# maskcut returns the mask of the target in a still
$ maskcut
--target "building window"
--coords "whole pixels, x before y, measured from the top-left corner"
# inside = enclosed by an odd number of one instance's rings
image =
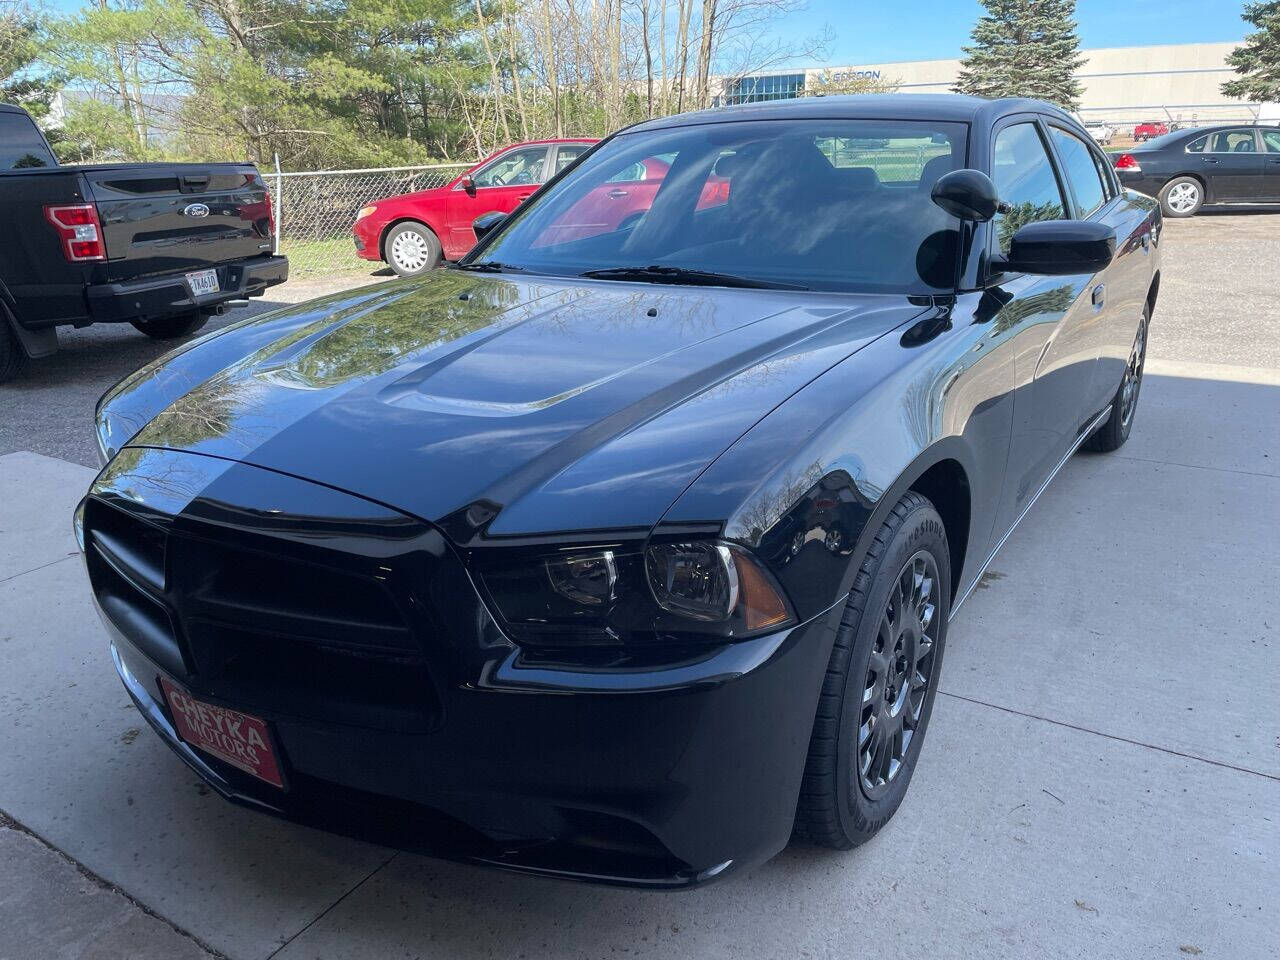
[[[732,81],[726,85],[723,101],[724,105],[733,105],[796,98],[803,95],[805,77],[802,73],[742,77]]]

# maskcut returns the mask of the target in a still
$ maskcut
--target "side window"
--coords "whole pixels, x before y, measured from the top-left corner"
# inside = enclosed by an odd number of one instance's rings
[[[1208,142],[1208,135],[1194,140],[1185,148],[1187,153],[1204,153]]]
[[[472,176],[476,187],[487,187],[538,184],[543,182],[543,173],[547,151],[547,147],[533,147],[513,150],[501,156]]]
[[[558,147],[553,174],[557,174],[589,149],[591,145],[587,144],[563,144]]]
[[[1262,135],[1266,151],[1270,153],[1280,153],[1280,130],[1272,130],[1262,130]]]
[[[1224,131],[1212,135],[1209,151],[1216,153],[1255,152],[1256,148],[1254,134],[1251,129],[1241,130]]]
[[[1037,221],[1063,219],[1065,209],[1062,196],[1044,144],[1034,124],[1027,122],[1010,125],[997,134],[994,145],[993,179],[1000,197],[1012,207],[1008,213],[997,215],[995,221],[1000,250],[1007,254],[1012,236],[1022,225]]]
[[[26,114],[2,112],[0,116],[0,169],[16,169],[55,166],[55,162],[33,121]]]
[[[637,161],[625,167],[605,181],[611,183],[636,182],[645,180],[647,171],[644,162]]]
[[[1092,152],[1089,147],[1074,135],[1057,127],[1051,127],[1051,134],[1063,166],[1063,173],[1078,204],[1080,217],[1087,217],[1101,207],[1106,198],[1105,188]]]

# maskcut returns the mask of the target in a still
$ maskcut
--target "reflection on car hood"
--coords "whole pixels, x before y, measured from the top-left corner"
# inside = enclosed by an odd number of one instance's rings
[[[446,270],[423,280],[391,283],[338,295],[227,329],[125,382],[104,403],[106,418],[138,429],[133,445],[176,448],[242,461],[342,488],[437,522],[483,503],[495,534],[650,525],[714,458],[797,389],[874,338],[922,312],[903,297],[698,288],[475,275]]]

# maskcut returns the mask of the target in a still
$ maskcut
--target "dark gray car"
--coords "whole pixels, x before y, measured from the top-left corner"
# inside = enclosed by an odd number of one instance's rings
[[[1114,167],[1124,187],[1159,198],[1165,216],[1192,217],[1206,204],[1257,203],[1280,203],[1280,128],[1251,125],[1229,125],[1182,130],[1159,137],[1117,156]]]

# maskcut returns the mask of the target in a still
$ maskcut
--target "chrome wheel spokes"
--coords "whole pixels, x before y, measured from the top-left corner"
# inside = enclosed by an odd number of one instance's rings
[[[1167,200],[1170,208],[1179,213],[1186,213],[1195,207],[1199,199],[1199,190],[1193,183],[1183,182],[1172,187],[1168,193]]]

